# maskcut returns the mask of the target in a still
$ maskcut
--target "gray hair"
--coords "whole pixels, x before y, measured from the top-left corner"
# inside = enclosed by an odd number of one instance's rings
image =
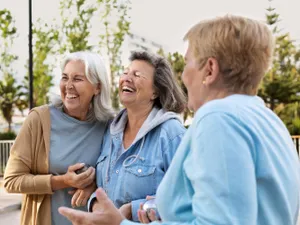
[[[87,52],[74,52],[67,55],[63,60],[61,64],[61,70],[63,71],[68,62],[73,61],[80,61],[84,64],[85,68],[85,74],[88,80],[91,84],[96,85],[101,84],[101,92],[93,97],[91,102],[87,116],[87,120],[90,121],[98,120],[99,121],[106,121],[112,118],[114,113],[111,103],[110,92],[110,84],[108,74],[105,66],[104,61],[100,55],[95,53]],[[52,103],[55,107],[59,109],[63,109],[63,103],[61,98],[52,98]]]
[[[182,90],[179,86],[177,80],[176,80],[171,66],[167,60],[163,57],[157,54],[153,54],[145,51],[132,51],[129,59],[130,61],[139,60],[145,61],[154,67],[154,88],[156,93],[158,97],[154,101],[154,105],[167,111],[172,111],[176,113],[181,113],[185,109],[186,103],[186,97]]]

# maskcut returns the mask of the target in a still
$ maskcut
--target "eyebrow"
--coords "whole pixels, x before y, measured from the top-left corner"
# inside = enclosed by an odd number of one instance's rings
[[[76,74],[75,77],[80,77],[84,78],[86,76],[84,75]],[[68,76],[68,74],[66,73],[62,73],[62,76]]]

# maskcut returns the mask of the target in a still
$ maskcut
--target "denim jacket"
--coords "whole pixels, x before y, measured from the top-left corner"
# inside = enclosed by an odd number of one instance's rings
[[[96,178],[97,186],[103,188],[106,192],[108,196],[114,203],[118,209],[124,204],[131,203],[132,207],[132,217],[133,221],[138,221],[137,211],[139,208],[140,203],[144,203],[147,195],[156,195],[156,190],[167,170],[185,132],[185,128],[182,124],[178,115],[172,112],[167,112],[161,109],[153,108],[149,115],[140,129],[135,139],[129,148],[124,151],[123,144],[123,133],[128,119],[126,109],[121,111],[117,117],[112,122],[103,139],[102,151],[97,161],[96,168]],[[94,193],[90,199],[88,205],[88,209],[90,209],[90,203],[95,197]]]

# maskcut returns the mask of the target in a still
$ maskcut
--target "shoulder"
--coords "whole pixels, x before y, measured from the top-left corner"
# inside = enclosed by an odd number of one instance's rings
[[[49,107],[48,105],[44,105],[42,106],[36,107],[30,110],[25,120],[23,125],[36,125],[42,123],[42,121],[46,120],[50,120],[50,112]]]
[[[186,130],[186,129],[183,125],[179,120],[174,118],[175,119],[170,119],[166,121],[160,125],[160,132],[161,136],[166,136],[167,138],[172,140],[173,139],[179,136],[183,136]]]

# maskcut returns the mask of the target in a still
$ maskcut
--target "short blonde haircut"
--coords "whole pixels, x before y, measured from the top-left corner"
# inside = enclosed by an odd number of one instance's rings
[[[226,16],[201,22],[192,27],[185,36],[183,40],[188,40],[191,49],[199,64],[199,70],[203,67],[209,57],[215,58],[218,62],[224,85],[229,92],[252,95],[256,95],[261,79],[267,71],[270,65],[272,57],[274,45],[274,40],[271,32],[265,24],[254,20],[238,16],[226,15]]]

